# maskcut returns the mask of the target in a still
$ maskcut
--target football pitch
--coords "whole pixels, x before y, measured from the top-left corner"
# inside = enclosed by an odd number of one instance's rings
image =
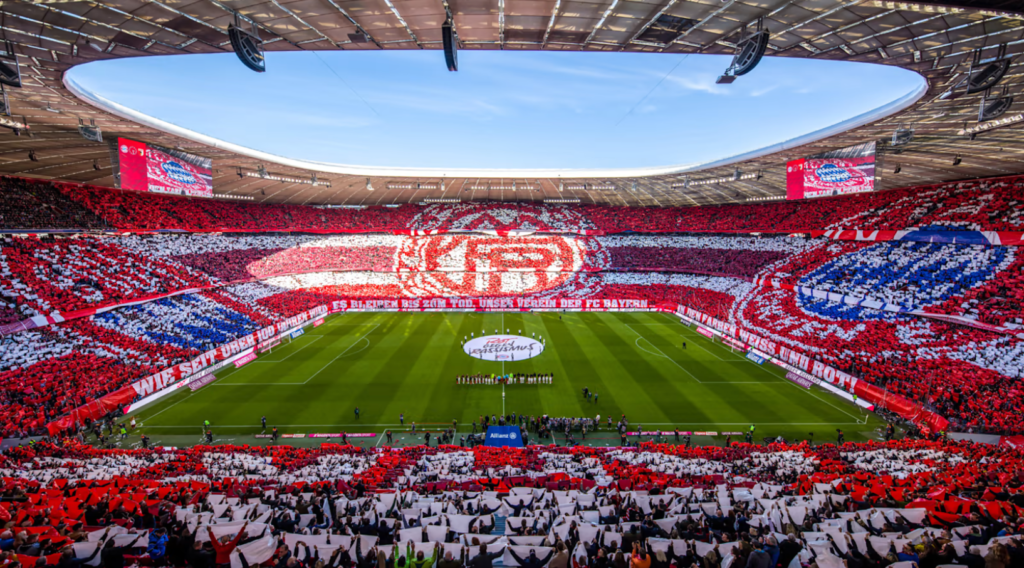
[[[625,413],[633,432],[639,424],[646,431],[676,429],[703,433],[692,438],[694,444],[724,444],[726,432],[742,432],[756,424],[756,441],[772,435],[794,440],[835,441],[838,427],[849,441],[876,439],[883,422],[874,415],[817,387],[807,390],[783,378],[786,371],[768,363],[758,365],[723,344],[709,340],[670,315],[656,312],[582,313],[361,313],[333,314],[319,327],[307,327],[305,334],[238,368],[230,366],[215,373],[218,380],[194,392],[185,388],[137,412],[139,427],[123,446],[138,446],[138,433],[145,433],[156,445],[185,446],[200,443],[203,422],[209,419],[216,444],[265,444],[260,418],[267,417],[267,434],[276,426],[281,434],[361,433],[366,436],[349,438],[351,443],[367,446],[382,445],[384,430],[392,430],[396,445],[422,444],[421,434],[408,432],[415,421],[418,430],[447,428],[457,419],[459,435],[469,434],[481,415],[517,414],[601,418],[601,429],[575,441],[596,446],[619,445],[618,435],[607,428],[607,416],[616,421]],[[514,335],[542,337],[546,343],[543,353],[527,360],[499,362],[480,360],[463,352],[463,337],[506,333]],[[554,375],[553,384],[457,385],[458,375],[478,374],[541,373]],[[305,437],[281,439],[279,443],[314,446],[329,439]],[[583,387],[597,394],[597,401],[584,399]],[[531,431],[530,443],[552,443],[551,439],[538,440]],[[554,442],[565,445],[565,435],[556,432]]]

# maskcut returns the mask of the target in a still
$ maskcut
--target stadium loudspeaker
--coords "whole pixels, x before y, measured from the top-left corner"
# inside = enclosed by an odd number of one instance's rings
[[[254,23],[252,32],[240,27],[238,15],[236,13],[234,24],[230,25],[228,30],[230,42],[235,53],[244,65],[254,71],[261,73],[266,71],[266,64],[262,49],[262,41],[256,32]]]
[[[769,32],[763,29],[756,32],[746,39],[741,43],[730,67],[733,76],[740,76],[750,72],[755,68],[763,56],[767,48],[769,39]]]
[[[991,62],[976,72],[971,74],[966,81],[966,94],[973,94],[984,91],[996,85],[1004,76],[1008,70],[1011,63],[1009,57]]]
[[[978,122],[983,122],[993,120],[1004,114],[1010,107],[1013,103],[1014,97],[1000,97],[993,99],[983,99],[979,109]]]
[[[449,18],[442,26],[442,36],[445,61],[448,70],[453,72],[458,70],[458,38],[451,20]]]

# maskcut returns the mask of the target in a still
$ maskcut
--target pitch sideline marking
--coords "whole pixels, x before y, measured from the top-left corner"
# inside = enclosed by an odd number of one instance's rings
[[[780,376],[775,372],[771,372],[768,374],[777,376],[780,382],[787,384],[795,388],[801,389],[801,392],[805,392],[811,396],[838,410],[844,414],[854,419],[856,424],[866,424],[868,419],[867,415],[860,416],[856,416],[837,406],[829,401],[814,393],[812,389],[804,389],[791,381]],[[763,368],[763,367],[748,359],[744,359],[751,364]],[[862,418],[864,422],[860,422]]]
[[[702,381],[696,377],[672,358],[665,354],[647,338],[631,327],[632,324],[623,324],[639,336],[636,342],[637,347],[650,354],[668,359],[685,372],[700,384],[755,384],[770,385],[770,383],[763,381]],[[652,353],[639,345],[639,339],[643,339],[659,352],[659,354]],[[750,362],[746,359],[726,360],[718,358],[724,362],[740,362],[745,361]],[[667,324],[653,324],[656,325],[669,325]],[[714,354],[709,351],[707,352],[713,355]],[[640,325],[649,325],[647,324],[637,324]]]
[[[842,412],[856,421],[856,424],[866,424],[868,419],[867,414],[856,416],[839,407],[814,393],[811,389],[805,389],[806,392],[815,398]],[[797,388],[801,388],[774,372],[769,372],[769,375],[775,376],[783,383]],[[662,312],[662,314],[669,318],[674,323],[682,326],[689,330],[689,328],[678,321],[669,314]],[[757,366],[762,369],[764,368],[745,358],[736,361],[739,362],[746,362]],[[706,351],[710,352],[698,343],[694,343]]]
[[[259,359],[253,362],[256,363],[278,363],[283,362],[292,356],[313,344],[326,335],[320,334],[310,334],[302,334],[306,337],[311,337],[316,338],[305,345],[299,348],[292,353],[286,356],[282,359],[267,360]],[[330,322],[323,325],[324,328],[338,326],[339,324],[344,326],[358,327],[365,324],[340,324],[345,319],[337,318]],[[278,384],[291,384],[289,383],[275,383]],[[284,347],[290,346],[290,343]]]
[[[356,426],[369,427],[399,427],[399,424],[363,424],[279,424],[279,426],[291,428],[308,427],[352,427]],[[796,423],[789,422],[783,423],[769,423],[757,422],[758,425],[770,426],[774,425],[785,426],[817,426],[840,425],[863,425],[858,422],[851,422],[847,423],[835,422]],[[740,423],[653,423],[645,422],[644,425],[655,426],[724,426],[749,425],[750,421]],[[211,427],[222,428],[249,428],[260,429],[259,424],[243,425],[220,425],[212,424]],[[165,429],[193,428],[196,426],[174,425],[154,425],[146,428]],[[451,423],[433,423],[429,424],[418,424],[417,428],[424,426],[438,426]],[[615,432],[606,428],[594,432],[598,434]],[[407,435],[412,433],[408,430],[404,430],[397,435]],[[468,428],[463,432],[469,432]]]
[[[210,386],[293,386],[306,384],[328,366],[343,356],[356,354],[363,351],[369,347],[370,343],[367,336],[375,330],[380,324],[376,323],[374,328],[358,339],[346,349],[305,381],[301,382],[285,382],[255,383],[249,382],[227,383],[215,382]],[[363,342],[364,340],[367,344],[356,352],[349,353],[352,347]]]
[[[380,322],[374,324],[372,329],[358,339],[345,350],[334,358],[315,373],[308,378],[307,380],[299,384],[306,384],[318,375],[325,369],[347,353],[357,344],[366,339],[368,335],[376,330],[380,326]]]
[[[662,312],[662,314],[674,320],[672,322],[668,322],[648,324],[642,324],[645,325],[672,325],[673,323],[682,327],[682,329],[703,338],[708,339],[702,335],[698,334],[690,329],[689,327],[682,324],[681,322],[677,321],[668,314]],[[694,342],[695,345],[723,362],[739,362],[744,359],[724,359],[711,351],[698,342]],[[693,337],[688,335],[687,335],[687,337]]]
[[[640,345],[639,341],[643,339],[643,341],[647,339],[643,337],[638,337],[635,342],[636,346],[640,349],[650,354],[659,357],[663,356],[661,354],[649,351]],[[648,343],[650,343],[649,340]]]
[[[639,336],[636,344],[639,348],[639,339],[643,339],[649,343],[652,347],[660,353],[660,356],[670,361],[699,383],[704,383],[686,369],[673,359],[664,354],[661,350],[636,330],[634,329],[628,323],[624,325]],[[641,348],[644,352],[650,353],[650,352]]]
[[[155,414],[146,418],[147,421],[152,419],[180,403],[189,398],[198,391],[193,391],[185,397],[161,410]],[[175,427],[186,427],[184,426],[172,426]],[[187,426],[193,428],[195,426]]]
[[[305,346],[301,347],[290,354],[281,359],[272,360],[268,359],[264,360],[258,360],[254,362],[258,363],[278,363],[286,361],[287,359],[306,348],[313,344],[317,341],[323,337],[323,335],[317,335],[312,341],[308,342]]]

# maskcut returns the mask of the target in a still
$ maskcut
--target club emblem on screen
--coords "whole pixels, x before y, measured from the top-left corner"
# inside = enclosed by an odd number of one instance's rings
[[[814,174],[823,181],[830,183],[841,183],[849,180],[852,176],[847,170],[834,164],[823,164],[822,166],[818,167]]]
[[[195,184],[197,181],[193,175],[181,165],[175,162],[165,162],[159,167],[172,179],[178,182],[188,184]]]

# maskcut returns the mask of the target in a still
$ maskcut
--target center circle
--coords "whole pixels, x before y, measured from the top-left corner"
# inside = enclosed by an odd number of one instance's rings
[[[491,335],[471,339],[463,345],[465,353],[478,359],[490,361],[522,361],[540,355],[544,349],[544,344],[534,339],[513,335]]]

